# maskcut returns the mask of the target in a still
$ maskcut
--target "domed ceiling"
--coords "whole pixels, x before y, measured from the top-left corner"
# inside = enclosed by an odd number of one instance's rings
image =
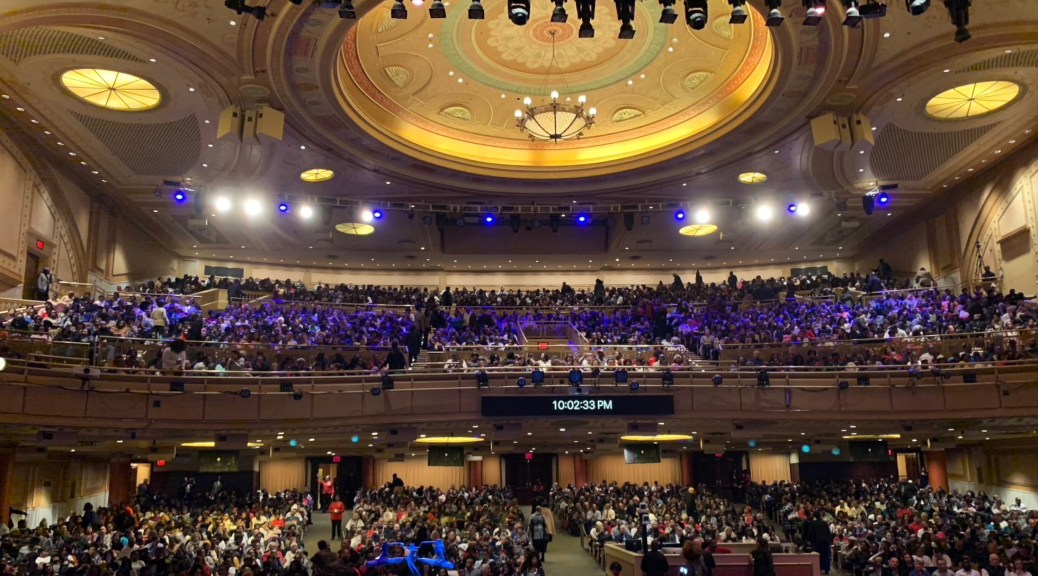
[[[411,9],[407,20],[392,20],[388,3],[369,12],[349,31],[341,52],[338,75],[341,102],[355,123],[388,145],[409,154],[419,151],[455,161],[459,168],[487,174],[504,167],[536,168],[523,176],[555,177],[560,170],[581,168],[599,175],[669,159],[709,142],[741,123],[759,100],[773,67],[774,50],[770,34],[756,10],[744,25],[729,25],[730,6],[719,0],[711,3],[711,20],[704,31],[694,31],[684,24],[659,24],[660,4],[644,2],[637,3],[634,40],[617,39],[620,23],[602,8],[594,38],[578,38],[579,21],[552,22],[549,6],[537,3],[526,26],[517,26],[507,19],[505,0],[484,1],[486,20],[468,20],[462,6],[448,7],[447,19],[431,19],[425,9]],[[597,111],[596,123],[579,139],[559,142],[533,141],[518,129],[514,113],[529,96],[535,105],[547,103],[552,89],[561,93],[560,102],[574,104],[582,94]]]

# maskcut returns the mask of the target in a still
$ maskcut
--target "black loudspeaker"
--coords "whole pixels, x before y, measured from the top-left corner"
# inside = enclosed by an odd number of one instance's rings
[[[864,212],[868,215],[872,215],[874,210],[875,205],[875,201],[874,197],[870,195],[862,196],[862,204]]]

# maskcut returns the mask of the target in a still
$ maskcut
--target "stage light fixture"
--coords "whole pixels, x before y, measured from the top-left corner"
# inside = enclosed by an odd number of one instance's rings
[[[797,215],[801,217],[805,217],[811,214],[811,205],[805,202],[796,203],[798,208]]]
[[[481,20],[485,19],[485,12],[480,0],[473,0],[468,9],[468,19],[473,20]]]
[[[708,4],[707,0],[684,0],[685,14],[686,23],[695,30],[700,30],[704,29],[708,19]]]
[[[370,393],[373,397],[377,397],[381,395],[382,391],[382,390],[379,386],[375,386],[370,389]],[[354,440],[355,443],[360,440],[358,439],[359,440]]]
[[[583,384],[583,373],[578,369],[574,368],[569,371],[568,377],[570,385],[578,387]]]
[[[833,456],[837,456],[837,457],[841,455],[842,451],[839,447],[834,447],[831,449],[831,453]]]
[[[539,368],[534,368],[531,373],[531,382],[535,387],[539,387],[544,384],[545,380],[545,375],[544,371]]]
[[[905,0],[906,8],[912,16],[917,16],[926,12],[930,6],[931,0]]]
[[[577,8],[577,14],[581,22],[578,35],[581,38],[594,38],[595,32],[591,22],[594,19],[596,2],[595,0],[575,0]]]
[[[339,17],[342,19],[357,19],[357,15],[352,0],[343,0],[340,5],[338,11]]]
[[[769,222],[773,218],[774,214],[773,210],[770,205],[765,204],[761,204],[756,207],[755,211],[755,215],[758,220],[762,222]]]
[[[619,385],[627,383],[629,378],[629,375],[627,370],[623,368],[619,368],[613,372],[614,384]]]
[[[304,205],[300,207],[299,212],[300,217],[304,219],[309,219],[313,217],[314,211],[312,207],[308,205]]]
[[[965,42],[971,38],[971,34],[969,30],[969,11],[971,4],[971,0],[944,0],[945,5],[949,13],[952,23],[956,28],[955,41],[959,43]]]
[[[617,15],[617,19],[621,21],[621,26],[618,35],[618,39],[633,39],[636,32],[631,23],[634,18],[635,4],[635,0],[615,0]]]
[[[686,214],[684,210],[678,210],[676,211],[674,216],[676,221],[683,222],[686,218]]]
[[[362,222],[369,223],[373,221],[375,217],[374,218],[374,214],[371,210],[365,209],[360,211],[360,218]]]
[[[222,196],[215,199],[215,209],[219,212],[223,213],[228,212],[232,208],[233,204],[229,198],[225,196]]]
[[[887,5],[884,1],[869,0],[864,4],[859,6],[859,12],[862,18],[867,19],[874,19],[886,16],[887,10]]]
[[[379,220],[383,218],[385,214],[384,213],[381,209],[374,209],[372,212],[372,217],[377,220]]]
[[[555,6],[552,13],[551,21],[557,23],[565,23],[569,18],[564,6],[566,0],[553,0]]]
[[[586,224],[590,224],[592,220],[591,216],[588,214],[582,214],[577,215],[575,219],[577,223],[582,225]]]
[[[254,217],[257,216],[263,212],[263,206],[258,200],[254,199],[249,199],[244,203],[243,207],[245,214],[250,217]]]
[[[890,200],[889,195],[885,192],[880,192],[876,197],[876,202],[881,206],[885,206],[889,204]]]
[[[728,0],[730,5],[732,6],[732,12],[729,19],[729,24],[741,24],[745,23],[748,17],[748,14],[745,6],[746,0]]]
[[[403,0],[395,0],[391,9],[390,14],[392,19],[401,19],[399,20],[407,19],[407,10],[402,1]]]
[[[842,379],[838,381],[837,386],[839,390],[844,391],[842,390],[847,390],[849,387],[849,382],[846,380],[842,380]]]
[[[278,212],[283,214],[289,212],[290,208],[288,204],[284,202],[282,202],[278,204]]]
[[[261,21],[266,17],[266,6],[249,6],[246,2],[246,0],[224,0],[225,7],[235,11],[239,15],[248,14]]]
[[[484,223],[489,226],[494,224],[496,220],[495,216],[492,214],[487,213],[489,214],[484,215],[483,220]]]
[[[629,384],[629,391],[632,392],[636,392],[639,390],[640,386],[639,382],[635,380],[631,380]]]
[[[488,373],[484,370],[479,370],[475,375],[478,387],[481,388],[488,388],[490,385],[490,381]]]
[[[859,26],[862,20],[862,17],[859,10],[859,0],[843,0],[846,15],[842,25],[849,27],[855,27]]]
[[[526,386],[528,382],[526,377],[522,376],[521,376],[517,378],[516,383],[517,387],[521,389],[526,387],[524,386]]]
[[[662,5],[661,14],[659,23],[672,24],[676,22],[677,16],[674,6],[677,0],[660,0],[660,4]]]
[[[723,384],[723,376],[719,374],[716,374],[711,377],[712,382],[715,387],[719,386]]]
[[[530,15],[530,0],[509,0],[508,5],[508,16],[512,23],[519,26],[523,26],[528,22]]]
[[[188,199],[188,194],[183,190],[177,189],[173,195],[173,199],[178,203],[185,203]]]
[[[787,212],[791,214],[796,214],[798,209],[798,205],[795,203],[789,203],[787,207]]]
[[[251,397],[251,390],[248,388],[242,388],[240,392],[240,397],[243,399],[247,399]]]
[[[816,26],[820,23],[824,16],[826,11],[825,0],[803,0],[803,5],[807,10],[805,20],[803,21],[803,25],[808,26]]]
[[[445,7],[442,0],[433,0],[429,8],[429,17],[433,19],[443,19],[447,17]]]
[[[810,445],[808,444],[803,444],[801,447],[801,451],[805,454],[807,454],[811,453],[812,449]]]
[[[766,26],[771,27],[776,27],[781,25],[784,20],[781,10],[781,4],[782,0],[764,0],[765,6],[768,11],[766,22]]]
[[[298,401],[303,399],[304,395],[303,391],[299,390],[295,390],[291,395],[293,399],[294,400]]]
[[[752,439],[748,441],[748,447],[751,448],[756,448],[757,446],[757,441],[753,439]]]

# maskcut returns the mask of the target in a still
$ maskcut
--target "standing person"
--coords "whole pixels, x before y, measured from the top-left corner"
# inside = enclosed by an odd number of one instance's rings
[[[650,551],[643,556],[641,563],[641,572],[647,576],[665,576],[669,570],[669,563],[667,559],[661,551],[661,544],[660,540],[654,540],[651,544]]]
[[[831,568],[833,536],[827,522],[822,519],[822,512],[816,509],[813,519],[804,523],[803,536],[804,542],[810,545],[812,549],[820,554],[820,567],[822,574],[829,574]]]
[[[548,543],[553,541],[555,533],[555,521],[554,514],[550,507],[546,506],[541,508],[541,512],[545,519],[548,533]],[[545,554],[547,547],[547,542],[545,545]],[[542,562],[544,559],[543,554],[542,556]]]
[[[415,324],[405,337],[405,342],[408,353],[408,366],[413,365],[418,358],[421,350],[423,336],[418,326]]]
[[[398,373],[403,371],[407,368],[408,364],[407,360],[401,350],[398,341],[393,341],[391,345],[391,349],[383,362],[379,367],[379,369],[386,368],[389,373]]]
[[[334,576],[341,566],[337,555],[329,549],[329,545],[326,541],[322,540],[317,543],[318,550],[311,559],[313,576]]]
[[[321,492],[320,494],[321,512],[327,512],[333,495],[335,494],[334,484],[330,475],[326,475],[321,483]]]
[[[696,545],[692,540],[687,540],[682,547],[682,555],[686,563],[681,574],[688,576],[709,576],[709,571],[705,563],[701,547]]]
[[[769,543],[767,540],[762,538],[757,541],[757,548],[751,552],[751,558],[753,562],[753,576],[775,576],[775,571],[774,562]]]
[[[160,337],[164,336],[169,319],[165,308],[162,301],[157,301],[150,313],[150,317],[153,322],[154,330],[155,334]]]
[[[534,557],[543,562],[545,557],[549,536],[548,525],[544,515],[540,506],[535,506],[529,522],[529,527],[528,531],[534,548],[537,553]]]
[[[342,520],[345,510],[345,506],[340,500],[339,496],[335,495],[330,505],[328,510],[330,514],[332,535],[331,536],[331,540],[342,540],[343,536],[342,527]]]
[[[210,493],[210,499],[215,500],[219,494],[222,489],[222,483],[221,478],[219,475],[214,482],[211,488]]]
[[[36,299],[45,301],[49,300],[50,293],[53,283],[53,279],[49,267],[44,267],[37,280],[36,291]]]

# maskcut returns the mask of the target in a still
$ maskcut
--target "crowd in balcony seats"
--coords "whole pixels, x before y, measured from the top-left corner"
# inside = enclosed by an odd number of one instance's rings
[[[175,339],[209,343],[207,348],[167,355],[173,366],[163,366],[160,349],[133,355],[109,346],[99,350],[101,365],[133,370],[362,371],[385,371],[393,344],[407,351],[406,359],[415,360],[422,349],[445,352],[445,371],[468,371],[491,367],[575,365],[590,368],[626,367],[685,369],[699,359],[718,360],[722,349],[740,346],[746,350],[735,366],[742,369],[769,366],[855,367],[936,363],[983,364],[1031,357],[1032,342],[999,342],[980,348],[971,345],[946,355],[904,344],[935,335],[946,337],[962,333],[1007,333],[1036,326],[1036,315],[1015,290],[1004,295],[993,287],[957,293],[934,288],[907,292],[889,292],[869,297],[794,298],[799,290],[822,294],[867,284],[884,271],[882,265],[866,279],[858,276],[738,280],[733,273],[724,283],[706,284],[699,275],[687,284],[675,275],[672,284],[607,288],[601,281],[592,290],[578,290],[564,284],[559,290],[520,290],[444,289],[340,285],[309,288],[291,280],[238,280],[186,277],[144,284],[102,299],[63,297],[7,318],[2,328],[36,339],[76,344],[116,338]],[[517,346],[521,330],[553,322],[570,326],[593,352],[525,354]],[[254,305],[237,299],[226,310],[203,313],[193,298],[173,294],[221,286],[275,295]],[[887,345],[829,352],[817,347],[797,350],[801,343],[837,343],[851,340]],[[312,355],[293,353],[301,350],[337,346]],[[356,354],[362,348],[375,349],[374,354]],[[633,346],[625,350],[599,347]]]
[[[862,576],[1029,576],[1035,572],[1035,542],[1038,537],[1038,514],[1024,506],[1018,497],[1011,503],[985,493],[934,490],[924,477],[920,482],[841,480],[794,484],[750,485],[747,498],[780,523],[785,536],[803,548],[818,551],[821,555],[823,573],[829,571],[829,560],[833,557],[846,572]]]
[[[311,506],[308,494],[291,491],[270,494],[263,491],[246,495],[220,489],[210,493],[183,493],[176,498],[154,495],[146,482],[140,486],[134,502],[96,509],[88,502],[81,512],[27,526],[25,518],[10,526],[0,527],[0,561],[4,574],[37,576],[308,576],[312,563],[303,541]]]

